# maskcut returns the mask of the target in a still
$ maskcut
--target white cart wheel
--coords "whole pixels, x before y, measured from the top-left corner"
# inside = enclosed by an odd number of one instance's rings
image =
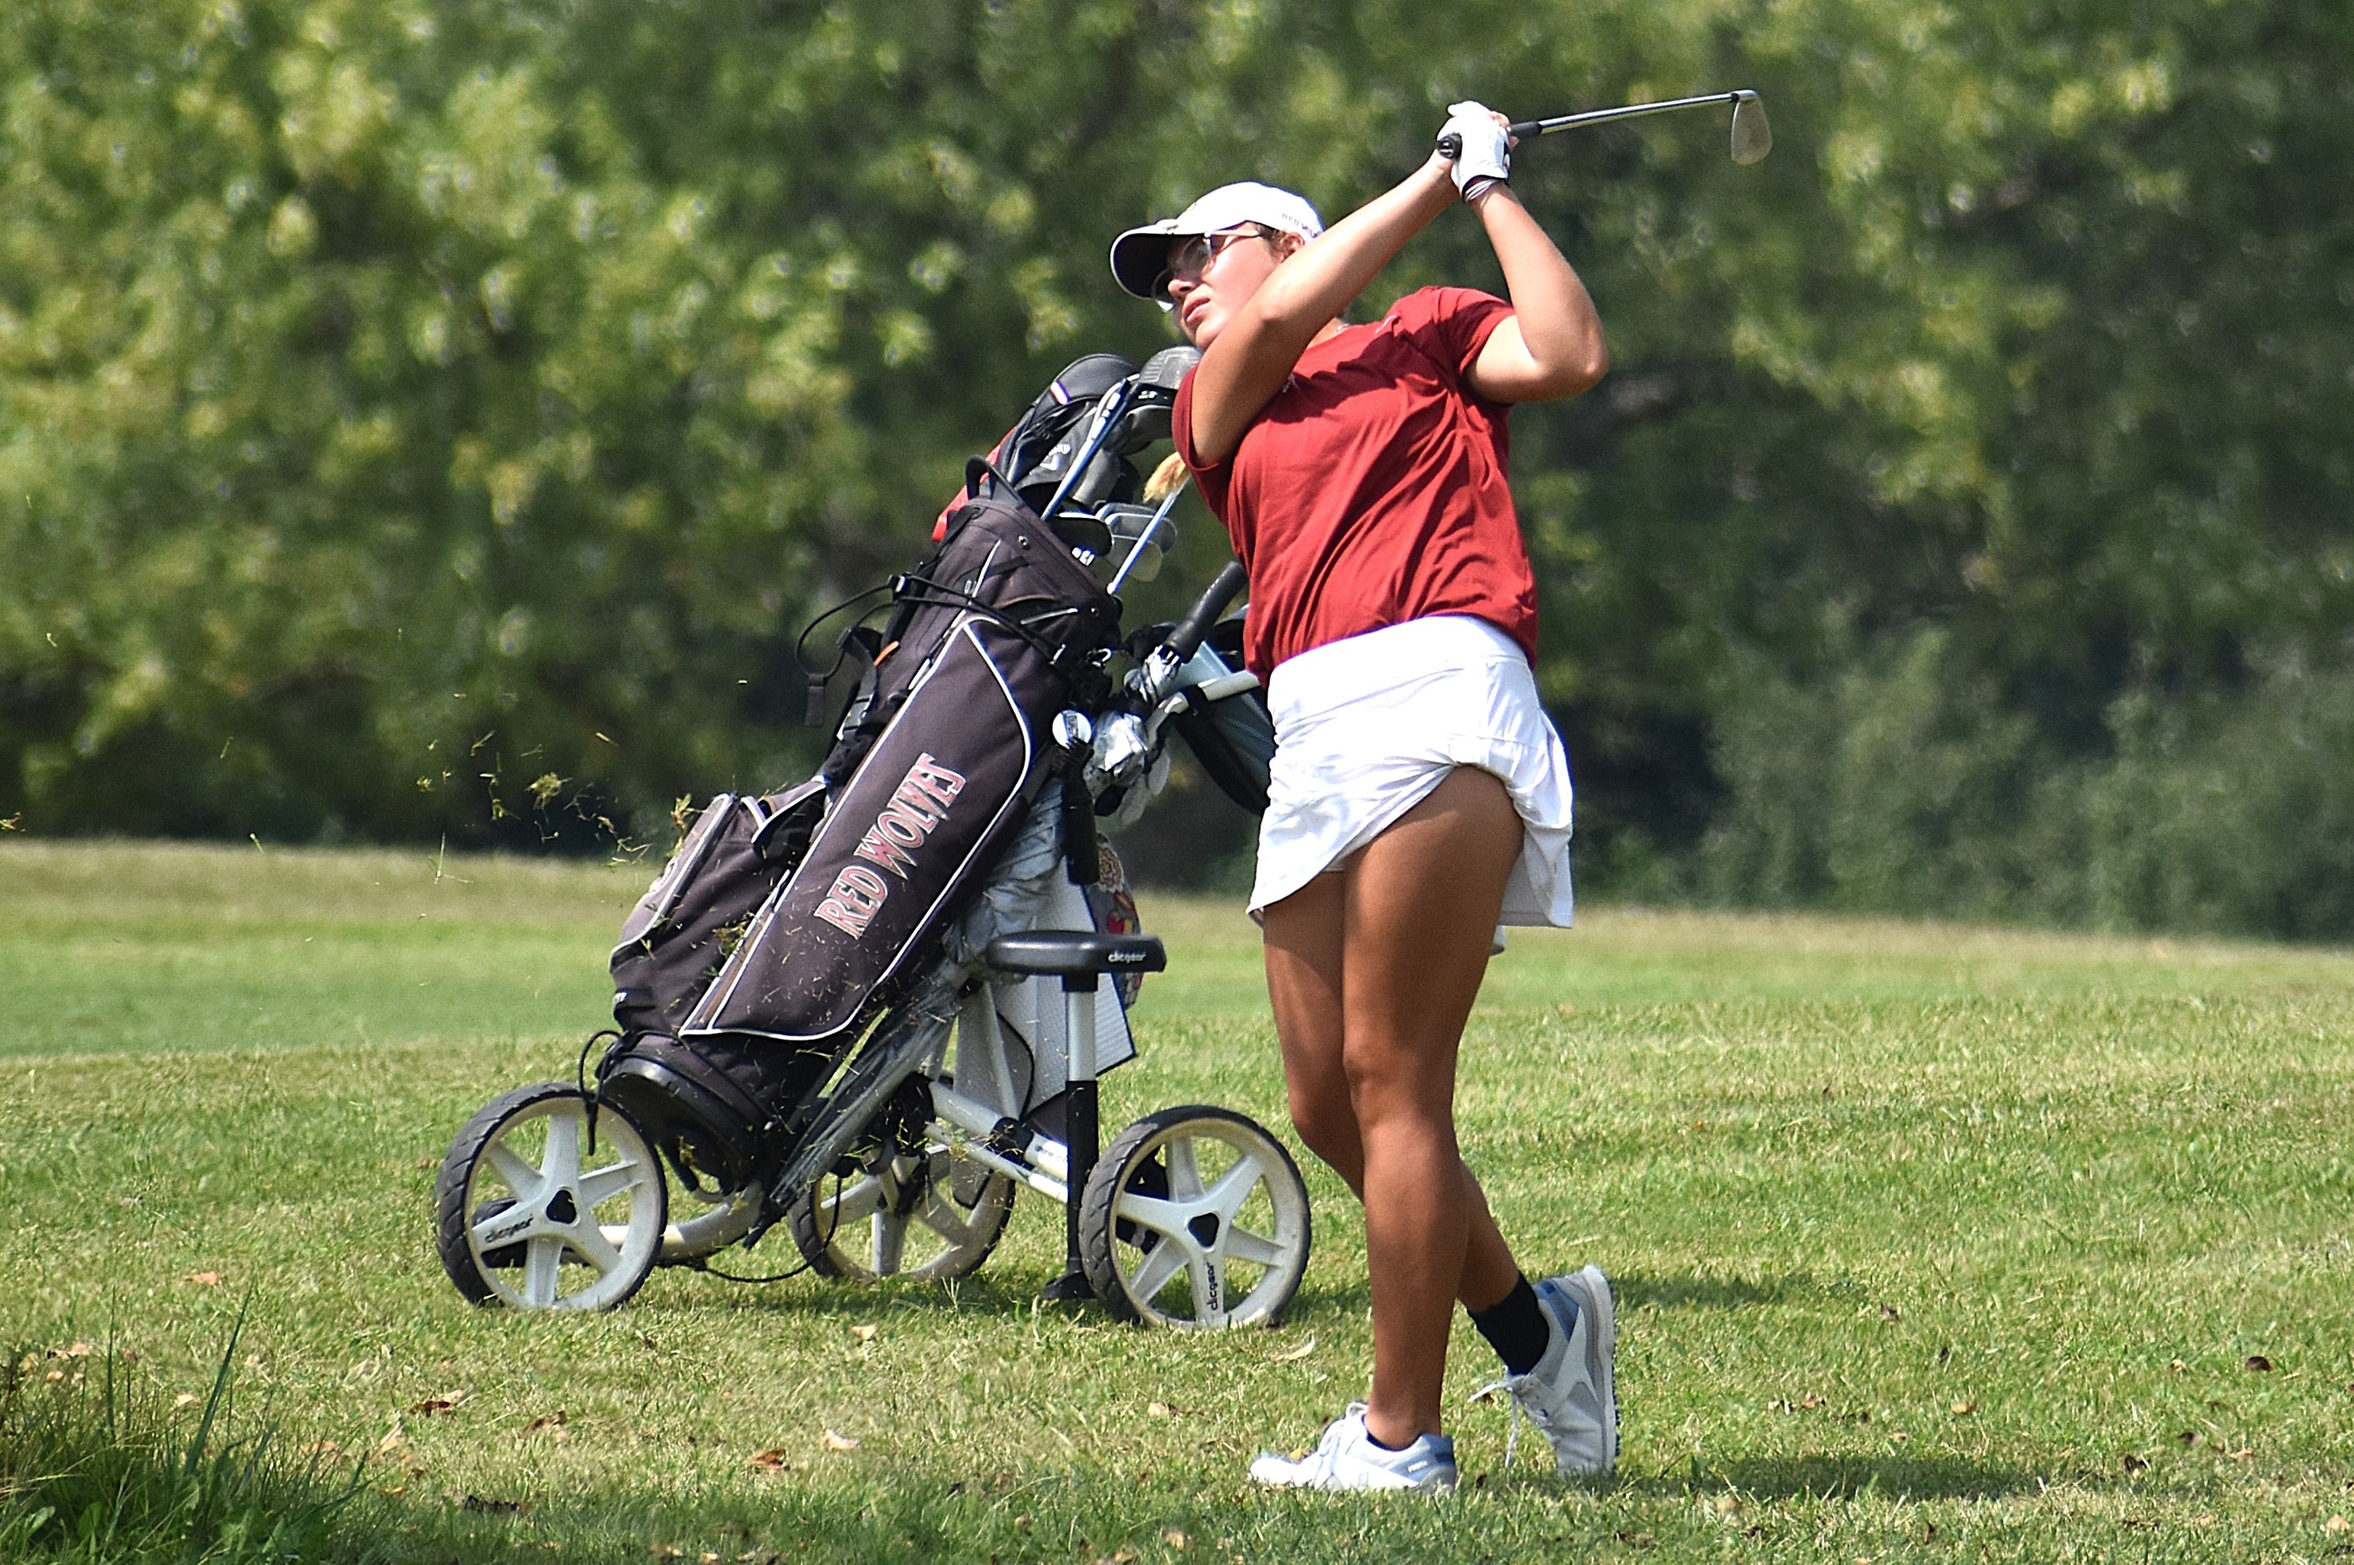
[[[471,1118],[447,1151],[437,1180],[439,1250],[445,1269],[461,1293],[475,1302],[499,1301],[516,1308],[594,1310],[616,1307],[637,1290],[656,1262],[665,1233],[667,1194],[662,1168],[637,1126],[608,1105],[597,1113],[595,1151],[589,1149],[588,1102],[572,1083],[549,1082],[516,1089],[493,1100]]]
[[[1107,1147],[1086,1182],[1079,1228],[1082,1257],[1090,1285],[1115,1317],[1161,1326],[1214,1327],[1272,1324],[1298,1290],[1311,1243],[1307,1189],[1289,1152],[1264,1128],[1245,1116],[1214,1107],[1189,1106],[1162,1110],[1129,1126]]]
[[[854,1175],[827,1175],[795,1202],[788,1217],[795,1242],[814,1273],[865,1283],[887,1277],[944,1283],[968,1275],[984,1261],[1005,1229],[1015,1190],[1008,1178],[955,1158],[945,1146],[933,1145],[916,1154],[883,1147],[864,1154]]]

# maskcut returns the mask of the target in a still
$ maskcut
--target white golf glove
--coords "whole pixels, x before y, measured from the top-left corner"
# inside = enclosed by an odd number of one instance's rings
[[[1465,200],[1474,200],[1492,184],[1509,181],[1509,140],[1505,125],[1483,104],[1468,100],[1449,105],[1449,119],[1441,133],[1458,136],[1460,149],[1453,161],[1452,178]]]

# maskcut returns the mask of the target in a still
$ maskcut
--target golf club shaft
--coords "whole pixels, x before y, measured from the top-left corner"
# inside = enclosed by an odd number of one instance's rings
[[[1509,134],[1521,139],[1584,126],[1634,118],[1664,112],[1718,104],[1734,104],[1748,94],[1741,91],[1728,91],[1697,96],[1593,110],[1514,124],[1509,127]]]
[[[1720,104],[1735,104],[1755,94],[1745,89],[1675,99],[1613,107],[1509,124],[1507,133],[1518,141],[1563,130],[1645,116],[1657,113]],[[1461,153],[1460,141],[1452,132],[1441,135],[1437,145],[1441,154],[1451,159]]]

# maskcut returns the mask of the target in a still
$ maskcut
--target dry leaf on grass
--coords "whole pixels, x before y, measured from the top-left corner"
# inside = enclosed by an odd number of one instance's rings
[[[545,1432],[552,1440],[562,1441],[568,1438],[567,1411],[560,1409],[551,1414],[534,1417],[519,1431],[523,1436]]]
[[[755,1471],[771,1474],[778,1474],[789,1470],[789,1464],[783,1451],[774,1449],[765,1449],[753,1453],[747,1460],[747,1466]]]
[[[1956,1400],[1951,1407],[1952,1413],[1956,1416],[1967,1416],[1973,1414],[1977,1411],[1977,1405],[1974,1401],[1964,1400]]]
[[[2244,1362],[2244,1366],[2248,1371],[2261,1373],[2270,1372],[2274,1367],[2273,1362],[2263,1354],[2249,1355]]]
[[[1183,1550],[1190,1546],[1189,1535],[1180,1529],[1171,1529],[1164,1533],[1164,1542],[1172,1549]]]
[[[1147,1412],[1149,1417],[1164,1418],[1173,1416],[1173,1410],[1169,1404],[1156,1400],[1148,1403]]]
[[[870,1343],[878,1334],[879,1328],[876,1324],[857,1324],[850,1328],[851,1334],[862,1344]]]
[[[455,1389],[434,1397],[428,1398],[410,1405],[407,1411],[413,1415],[430,1416],[453,1410],[467,1400],[470,1393],[463,1389]]]
[[[658,1541],[649,1545],[649,1553],[652,1558],[659,1560],[672,1560],[684,1557],[684,1550],[674,1544]]]
[[[196,1271],[185,1275],[184,1281],[201,1286],[209,1287],[218,1286],[222,1280],[222,1274],[216,1271]]]
[[[821,1444],[826,1451],[845,1452],[858,1448],[859,1442],[856,1438],[845,1436],[829,1427],[823,1430],[821,1437]]]
[[[2125,1453],[2121,1460],[2122,1471],[2130,1475],[2146,1471],[2150,1464],[2146,1459],[2134,1453]]]
[[[196,1404],[201,1400],[196,1394],[184,1392],[175,1397],[173,1405],[175,1409],[185,1408]]]
[[[2323,1531],[2342,1534],[2354,1529],[2354,1523],[2350,1523],[2344,1514],[2332,1514],[2323,1524]]]
[[[1314,1352],[1317,1346],[1317,1340],[1313,1335],[1295,1347],[1271,1354],[1268,1361],[1274,1363],[1295,1362],[1304,1359]]]

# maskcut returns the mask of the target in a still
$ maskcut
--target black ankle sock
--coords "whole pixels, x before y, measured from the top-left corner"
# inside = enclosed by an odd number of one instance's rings
[[[1500,1356],[1508,1373],[1517,1375],[1529,1373],[1538,1364],[1549,1342],[1550,1326],[1530,1282],[1523,1275],[1504,1299],[1484,1311],[1469,1312],[1472,1323]]]

